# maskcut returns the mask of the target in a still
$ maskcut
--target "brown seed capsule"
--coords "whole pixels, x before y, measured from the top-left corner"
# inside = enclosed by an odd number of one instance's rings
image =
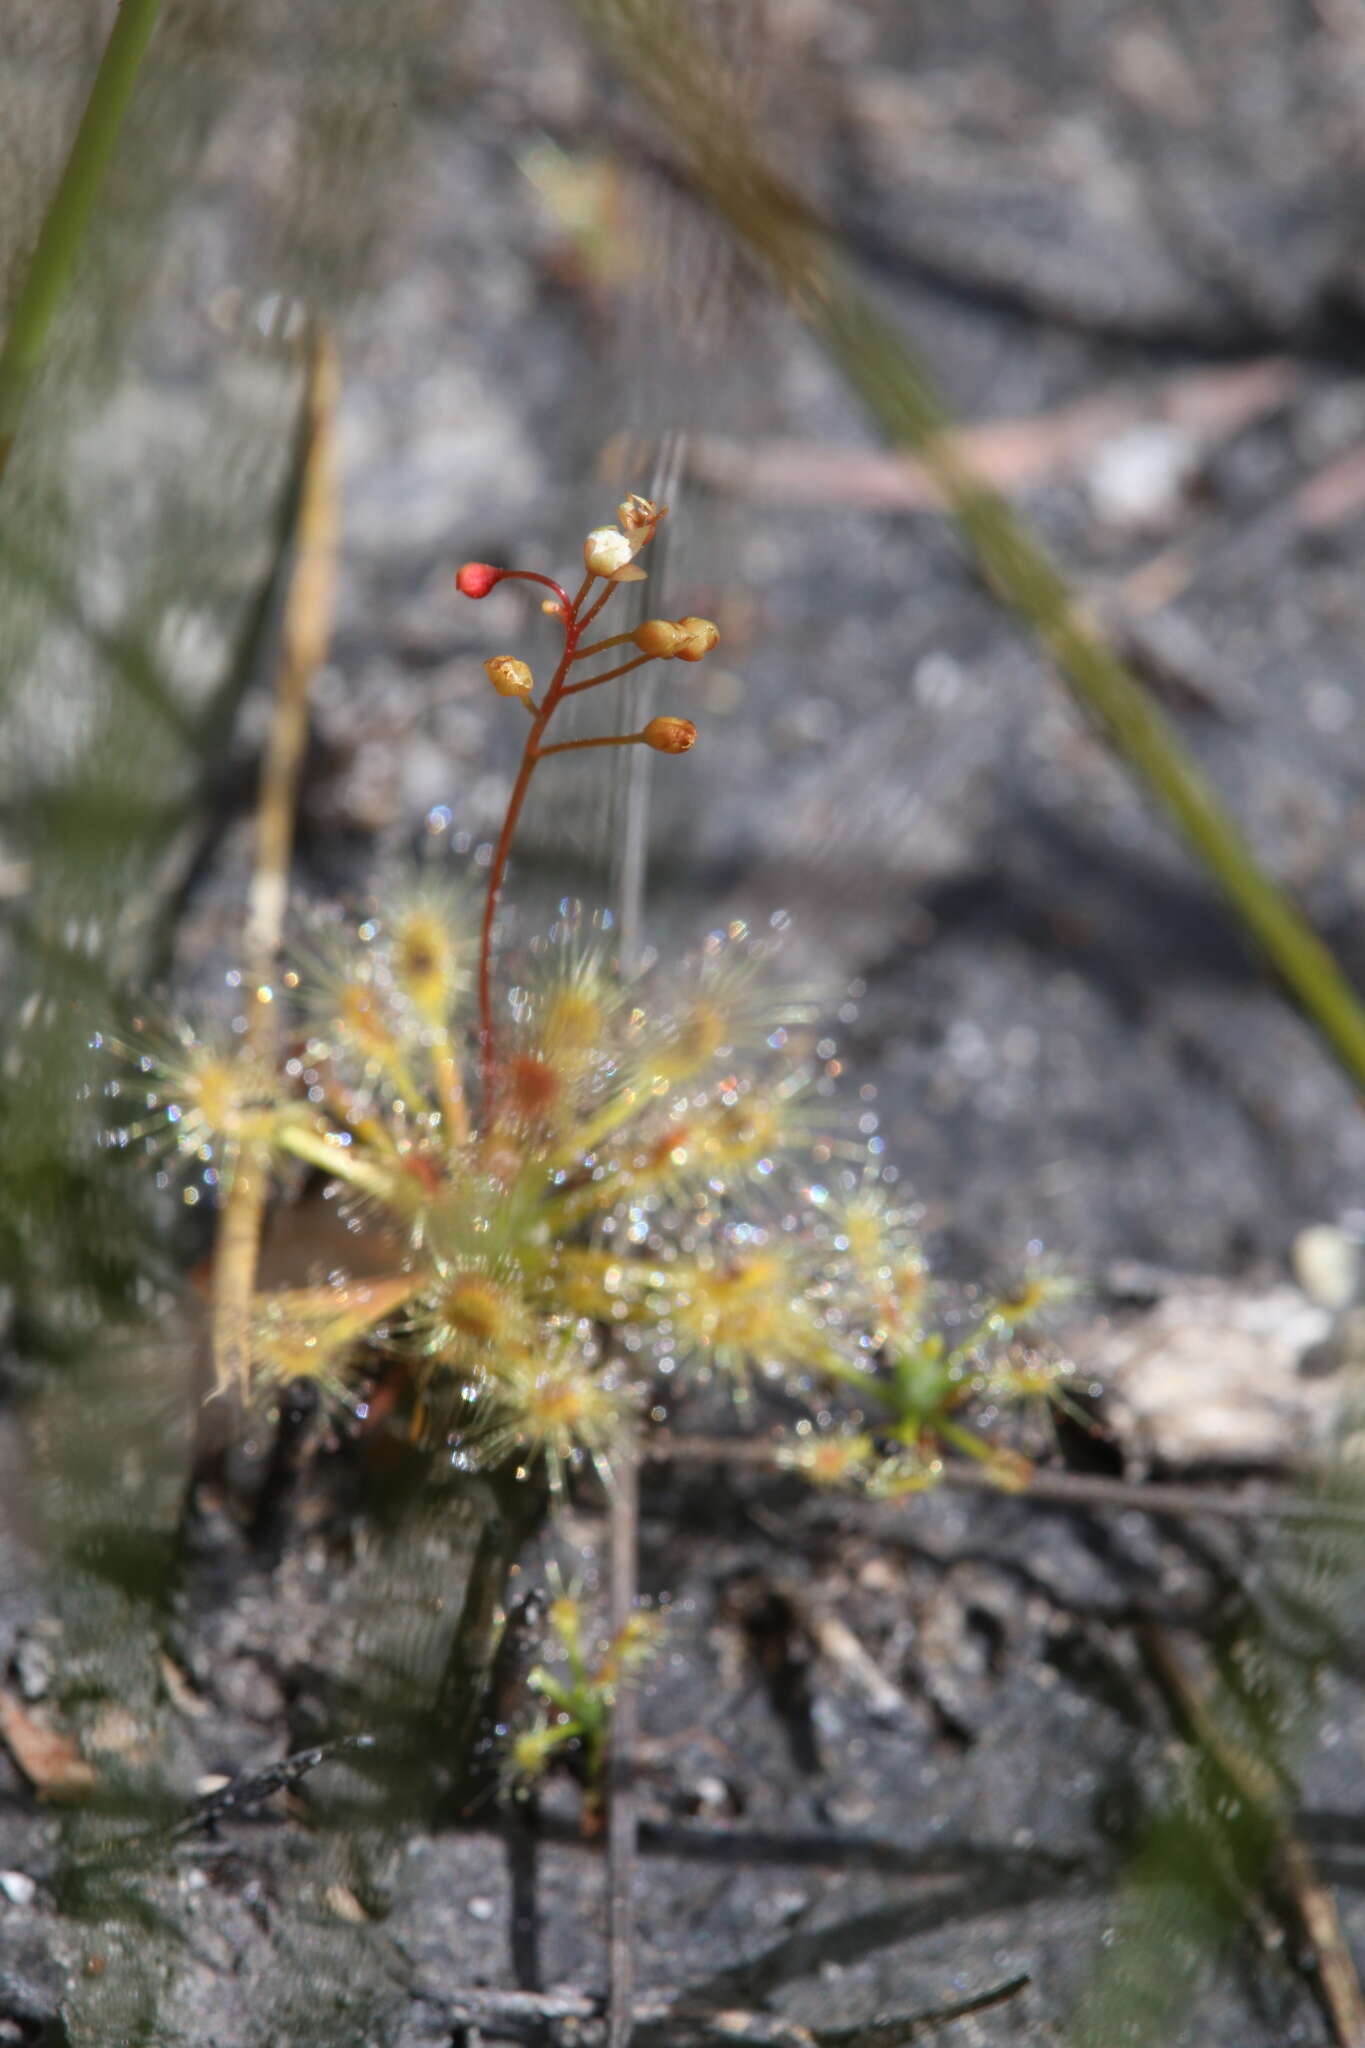
[[[532,671],[525,662],[515,657],[504,655],[485,660],[484,668],[496,692],[501,696],[526,701],[531,697],[534,687]]]
[[[682,637],[678,626],[666,620],[652,619],[644,622],[635,630],[632,636],[635,645],[640,652],[646,655],[665,659],[670,658],[676,653]]]
[[[690,750],[697,739],[697,729],[690,720],[664,715],[653,718],[644,729],[641,737],[646,744],[655,750],[670,754],[681,754]]]
[[[651,534],[654,528],[667,513],[668,507],[658,505],[636,493],[632,493],[617,507],[617,517],[621,526],[628,535],[635,535],[647,531]]]
[[[677,658],[691,662],[699,661],[717,645],[720,637],[718,628],[712,621],[690,615],[677,621],[680,642],[676,650]]]

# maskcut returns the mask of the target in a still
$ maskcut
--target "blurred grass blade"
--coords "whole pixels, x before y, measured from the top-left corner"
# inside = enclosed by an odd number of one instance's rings
[[[161,0],[122,0],[60,181],[47,210],[0,352],[0,479],[4,474],[29,387],[43,360],[50,331],[73,271],[161,9]]]
[[[1175,1708],[1189,1747],[1175,1766],[1170,1792],[1145,1825],[1114,1902],[1111,1931],[1095,1959],[1066,2029],[1068,2048],[1154,2048],[1175,2038],[1180,2014],[1231,1958],[1231,1945],[1257,1899],[1266,1893],[1314,1953],[1319,1993],[1331,2017],[1334,2040],[1356,2044],[1361,1991],[1349,1958],[1333,1950],[1334,1928],[1324,1924],[1324,1894],[1294,1830],[1296,1760],[1307,1751],[1323,1711],[1323,1673],[1353,1661],[1360,1572],[1360,1535],[1348,1526],[1323,1520],[1311,1528],[1283,1529],[1258,1566],[1258,1583],[1216,1645],[1216,1678],[1205,1694],[1195,1690],[1158,1629],[1144,1631],[1148,1662]],[[1320,1478],[1320,1501],[1327,1510],[1360,1507],[1358,1432],[1348,1429]]]
[[[948,438],[951,421],[912,350],[866,296],[813,211],[769,166],[753,142],[753,121],[730,88],[725,68],[670,0],[576,0],[580,16],[632,78],[681,154],[689,179],[783,292],[893,442],[914,453],[936,483],[951,516],[989,584],[1028,624],[1129,771],[1159,800],[1291,993],[1358,1085],[1365,1087],[1365,1010],[1330,953],[1283,890],[1265,873],[1246,839],[1145,689],[1076,604],[1054,562],[1004,498],[974,475]]]
[[[282,624],[280,656],[271,724],[262,764],[256,815],[256,842],[244,941],[249,1006],[245,1049],[267,1068],[275,1059],[276,1014],[271,991],[286,911],[299,777],[306,745],[310,681],[324,658],[331,632],[338,538],[334,437],[338,374],[335,352],[328,337],[319,330],[310,347],[305,398],[306,440],[291,574]],[[211,1342],[217,1391],[234,1386],[245,1399],[251,1359],[251,1316],[260,1243],[271,1174],[269,1148],[262,1138],[247,1140],[220,1217],[214,1253]]]

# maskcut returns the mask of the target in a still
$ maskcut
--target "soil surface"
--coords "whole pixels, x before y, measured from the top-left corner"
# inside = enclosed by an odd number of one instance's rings
[[[622,491],[666,477],[673,508],[662,604],[719,620],[721,659],[660,690],[702,733],[689,758],[652,764],[646,941],[661,948],[785,911],[789,971],[826,992],[856,1115],[876,1115],[941,1271],[969,1282],[1045,1247],[1117,1318],[1132,1309],[1115,1261],[1263,1287],[1310,1223],[1365,1227],[1365,1125],[1348,1081],[1267,978],[1203,875],[1115,762],[814,349],[683,192],[666,151],[566,11],[470,6],[455,26],[400,8],[374,117],[388,162],[359,277],[335,284],[345,533],[338,628],[316,698],[295,875],[300,895],[345,896],[433,837],[480,848],[501,821],[519,739],[508,707],[491,712],[480,662],[541,630],[507,590],[461,608],[450,572],[465,557],[564,568]],[[1365,622],[1360,175],[1365,39],[1347,7],[1241,0],[1149,10],[1095,1],[730,5],[696,10],[723,35],[783,167],[826,214],[1018,502],[1131,657],[1259,851],[1365,986]],[[606,1976],[603,1857],[567,1780],[522,1814],[453,1812],[442,1733],[456,1623],[501,1507],[478,1482],[382,1470],[326,1444],[270,1544],[242,1533],[269,1447],[255,1443],[205,1490],[181,1555],[155,1550],[187,1477],[197,1336],[175,1308],[150,1355],[116,1364],[117,1458],[98,1415],[20,1364],[1,1418],[0,1654],[10,1699],[40,1724],[83,1666],[126,1702],[92,1751],[134,1804],[153,1780],[174,1794],[142,1861],[107,1855],[121,1821],[44,1803],[0,1749],[0,2041],[430,2044],[593,2032]],[[990,2043],[1056,2043],[1113,1932],[1134,1843],[1169,1791],[1179,1726],[1142,1646],[1158,1626],[1190,1655],[1318,1568],[1284,1541],[1220,1523],[945,1492],[872,1511],[753,1472],[654,1467],[644,1477],[641,1590],[668,1607],[665,1645],[640,1695],[638,1973],[659,2034],[719,2029],[662,2008],[732,2012],[738,2039]],[[269,368],[201,313],[249,324],[270,285],[269,61],[298,84],[308,39],[262,7],[260,38],[229,82],[168,229],[170,251],[110,402],[90,489],[111,511],[144,436],[164,454],[207,387],[230,421],[269,411]],[[1365,1720],[1347,1614],[1298,1741],[1297,1823],[1362,1958]],[[1198,2000],[1153,2039],[1257,2048],[1332,2039],[1300,1936],[1271,1903],[1194,1973]],[[239,940],[262,694],[249,692],[169,950],[178,989],[216,985]],[[623,796],[591,756],[566,764],[527,821],[512,881],[528,925],[559,898],[612,896]],[[589,1492],[516,1556],[510,1611],[558,1556],[595,1584],[606,1528]],[[209,1787],[358,1730],[376,1739],[175,1831]],[[24,80],[68,94],[88,54],[35,39]],[[1116,1474],[1126,1446],[1065,1424],[1056,1460]],[[483,1996],[570,1988],[569,2017]]]

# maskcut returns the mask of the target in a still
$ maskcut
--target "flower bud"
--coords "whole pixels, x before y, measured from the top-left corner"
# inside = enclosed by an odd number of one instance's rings
[[[690,750],[697,739],[697,729],[690,720],[662,714],[649,721],[641,736],[643,742],[655,750],[670,754],[681,754]]]
[[[642,623],[631,636],[634,644],[641,653],[648,656],[666,659],[670,658],[677,652],[682,636],[677,626],[671,622],[660,619],[651,619]]]
[[[504,655],[485,660],[484,668],[495,690],[500,696],[528,701],[534,689],[534,681],[531,669],[525,662],[515,657]]]
[[[679,643],[676,650],[677,658],[692,662],[699,661],[717,645],[719,640],[719,631],[714,622],[694,616],[687,616],[678,621]]]
[[[632,544],[618,528],[613,526],[596,529],[588,535],[584,545],[585,566],[591,574],[609,578],[631,563],[634,551]]]
[[[463,595],[475,599],[483,599],[508,572],[489,564],[478,562],[467,562],[459,570],[456,576],[456,587]]]

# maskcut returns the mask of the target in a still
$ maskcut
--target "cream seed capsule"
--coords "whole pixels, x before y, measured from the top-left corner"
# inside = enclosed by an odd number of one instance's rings
[[[690,720],[673,716],[663,715],[651,719],[641,734],[642,741],[654,750],[676,755],[690,751],[697,738],[697,729]]]
[[[584,560],[587,570],[594,575],[610,578],[631,564],[634,552],[632,542],[615,526],[594,529],[587,537],[584,546]]]
[[[651,657],[667,659],[676,654],[682,637],[678,626],[668,620],[653,619],[643,622],[632,634],[633,643],[641,653]]]
[[[526,701],[530,699],[534,689],[534,679],[529,665],[515,656],[502,655],[488,659],[484,664],[485,671],[496,692],[501,696]]]

